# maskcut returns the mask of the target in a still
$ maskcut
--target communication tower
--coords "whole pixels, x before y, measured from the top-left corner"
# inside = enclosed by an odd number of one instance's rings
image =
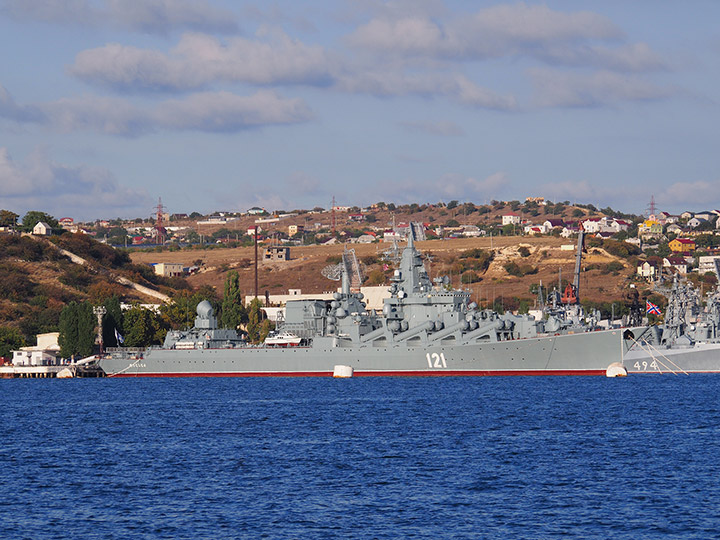
[[[166,237],[166,230],[163,224],[163,217],[165,209],[163,205],[160,196],[158,202],[156,209],[156,221],[153,232],[153,236],[156,244],[163,244]]]
[[[654,195],[651,195],[651,200],[649,204],[648,209],[649,214],[648,216],[648,220],[655,221],[657,216],[657,211],[655,202],[654,197]]]

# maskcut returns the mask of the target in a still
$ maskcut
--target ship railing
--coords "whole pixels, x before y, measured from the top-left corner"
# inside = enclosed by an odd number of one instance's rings
[[[131,354],[138,353],[142,353],[146,351],[146,349],[141,347],[106,347],[104,350],[109,353],[116,352],[130,353]]]

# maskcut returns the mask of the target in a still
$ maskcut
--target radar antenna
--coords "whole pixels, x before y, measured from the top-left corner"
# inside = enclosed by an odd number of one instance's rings
[[[345,249],[342,255],[342,259],[339,263],[332,265],[328,265],[321,270],[321,274],[328,279],[335,281],[340,281],[345,273],[348,277],[350,289],[355,292],[359,291],[365,274],[365,268],[363,263],[358,260],[354,249]]]

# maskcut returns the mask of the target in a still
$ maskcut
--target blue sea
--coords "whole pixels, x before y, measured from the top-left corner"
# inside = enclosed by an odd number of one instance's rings
[[[104,539],[347,538],[370,539],[437,538],[507,539],[524,538],[641,539],[720,538],[720,376],[649,375],[617,379],[574,377],[279,379],[134,379],[0,380],[0,497],[0,539]]]

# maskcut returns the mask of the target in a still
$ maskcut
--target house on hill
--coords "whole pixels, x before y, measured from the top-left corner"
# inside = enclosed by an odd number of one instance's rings
[[[273,261],[284,261],[290,260],[290,248],[285,246],[270,246],[266,248],[264,256],[264,260]]]
[[[688,264],[686,260],[682,257],[667,257],[663,259],[663,267],[668,268],[675,268],[678,272],[678,273],[683,275],[687,273]]]
[[[647,261],[645,261],[637,267],[637,275],[646,279],[650,281],[654,280],[657,274],[657,269],[654,265]]]
[[[503,226],[507,225],[511,225],[520,224],[521,219],[519,215],[513,213],[509,213],[502,216],[502,224]]]
[[[561,219],[548,219],[543,223],[543,227],[545,231],[549,232],[556,228],[562,229],[566,226],[565,222]]]
[[[48,236],[52,235],[52,228],[47,223],[40,221],[33,228],[32,234],[40,236]]]
[[[667,244],[672,251],[678,253],[686,252],[695,251],[695,241],[691,239],[685,238],[676,238]]]
[[[185,269],[182,263],[170,263],[163,262],[159,263],[152,264],[155,274],[167,277],[177,276],[181,276],[185,273]]]
[[[687,221],[687,225],[691,228],[694,229],[698,227],[703,224],[708,222],[707,218],[700,217],[697,215]]]

